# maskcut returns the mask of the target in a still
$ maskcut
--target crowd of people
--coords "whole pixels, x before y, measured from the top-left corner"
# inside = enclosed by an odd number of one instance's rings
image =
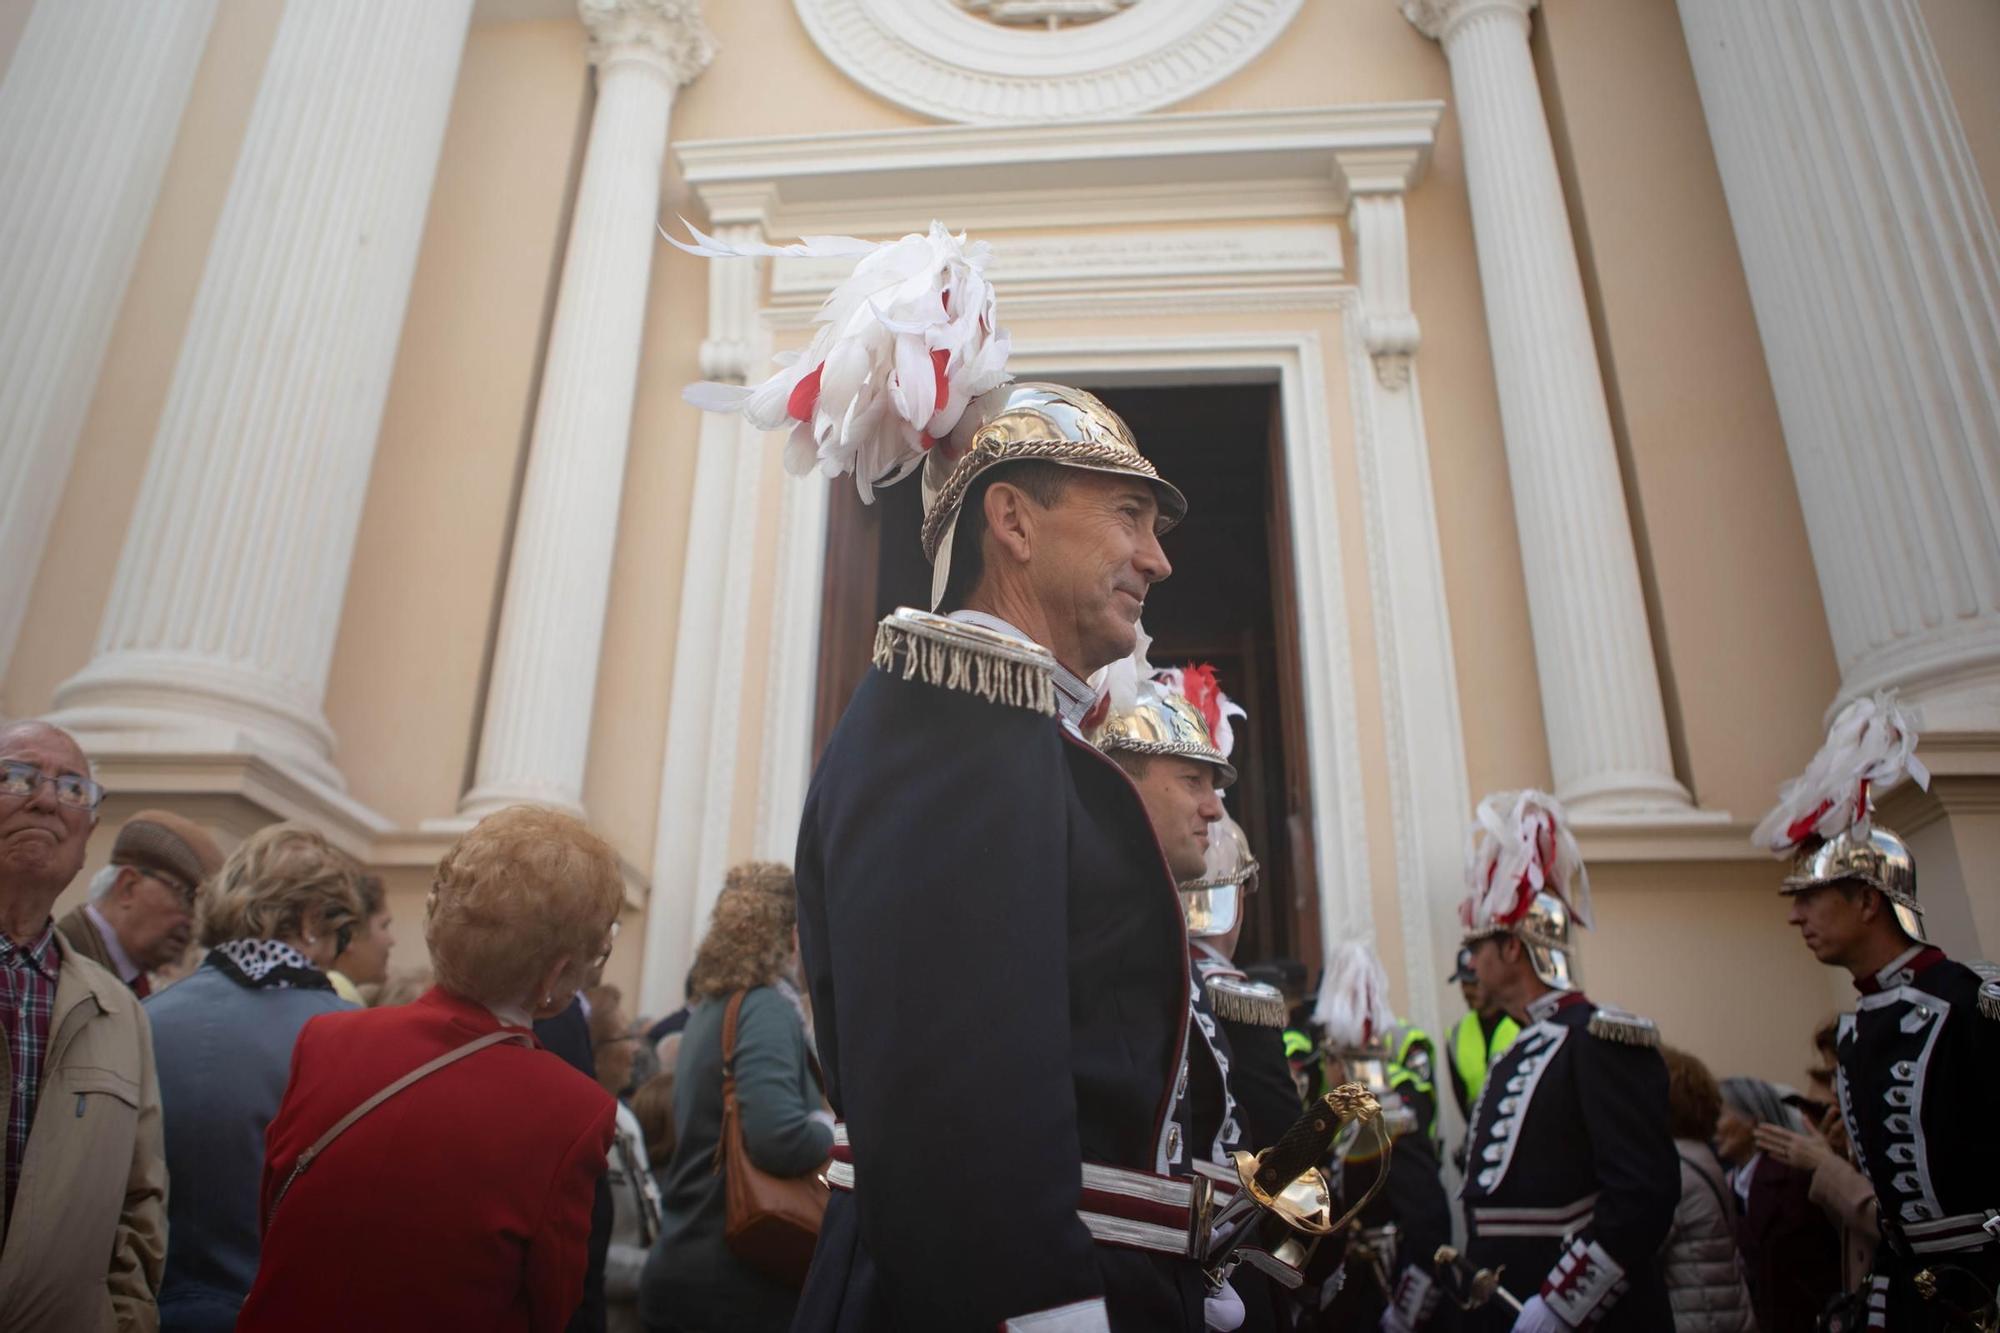
[[[1645,1018],[1584,994],[1575,932],[1593,927],[1588,874],[1560,801],[1533,789],[1488,794],[1471,822],[1457,977],[1468,1005],[1445,1048],[1392,1014],[1386,972],[1367,940],[1342,942],[1309,988],[1302,965],[1240,966],[1236,957],[1258,858],[1225,806],[1239,709],[1204,667],[1154,668],[1139,620],[1148,589],[1172,571],[1159,537],[1189,510],[1102,401],[1062,384],[1010,383],[981,253],[938,229],[882,248],[817,238],[858,263],[811,348],[762,386],[703,386],[701,405],[795,428],[796,465],[879,482],[921,472],[934,609],[887,616],[868,672],[827,745],[801,812],[795,866],[751,862],[728,873],[675,1014],[636,1020],[603,976],[625,902],[617,855],[577,817],[520,805],[482,819],[439,861],[421,914],[426,967],[393,973],[383,886],[313,830],[278,823],[222,853],[207,831],[168,810],[126,819],[83,905],[56,921],[53,906],[80,875],[104,795],[77,740],[42,721],[0,726],[0,1327],[11,1333],[105,1330],[557,1330],[1096,1333],[1294,1330],[1993,1330],[2000,1311],[2000,972],[1955,962],[1928,941],[1909,846],[1873,821],[1874,793],[1920,770],[1911,723],[1890,697],[1854,700],[1757,836],[1791,866],[1773,887],[1817,961],[1853,976],[1855,1007],[1818,1035],[1807,1092],[1710,1071]],[[1437,1116],[1442,1066],[1467,1127],[1449,1136]],[[702,239],[698,254],[771,253]]]

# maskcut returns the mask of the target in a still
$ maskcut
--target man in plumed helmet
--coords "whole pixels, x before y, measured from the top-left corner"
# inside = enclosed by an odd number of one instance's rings
[[[1673,1319],[1656,1259],[1679,1201],[1679,1166],[1669,1127],[1668,1078],[1654,1025],[1644,1018],[1594,1003],[1580,990],[1570,942],[1572,925],[1589,926],[1588,879],[1561,806],[1553,797],[1533,790],[1490,794],[1478,808],[1467,872],[1470,892],[1460,911],[1473,966],[1484,991],[1523,1026],[1519,1036],[1492,1065],[1472,1112],[1463,1192],[1468,1238],[1465,1262],[1473,1269],[1498,1270],[1501,1287],[1520,1307],[1495,1298],[1467,1316],[1467,1329],[1551,1333],[1573,1330],[1669,1330]]]
[[[1384,1137],[1348,1133],[1339,1144],[1342,1197],[1359,1201],[1386,1170],[1384,1186],[1362,1205],[1348,1246],[1346,1279],[1329,1298],[1310,1327],[1333,1330],[1381,1328],[1386,1333],[1435,1333],[1453,1325],[1454,1315],[1433,1275],[1434,1254],[1452,1238],[1451,1215],[1434,1138],[1435,1100],[1432,1084],[1402,1062],[1411,1028],[1397,1022],[1389,1006],[1387,975],[1372,945],[1350,940],[1335,948],[1327,963],[1315,1010],[1330,1081],[1360,1080],[1383,1106]]]
[[[1880,1238],[1872,1271],[1861,1295],[1858,1327],[1914,1332],[1994,1327],[2000,1272],[2000,1024],[2000,968],[1954,962],[1927,940],[1913,857],[1901,837],[1873,823],[1873,797],[1910,774],[1925,786],[1929,777],[1915,755],[1916,728],[1890,695],[1854,700],[1837,716],[1823,749],[1760,825],[1754,837],[1792,864],[1781,890],[1790,900],[1789,919],[1819,962],[1848,970],[1858,993],[1856,1011],[1842,1016],[1837,1027],[1835,1091],[1857,1161],[1875,1187]]]
[[[828,1097],[839,1120],[829,1180],[835,1186],[794,1327],[801,1330],[1192,1330],[1204,1327],[1206,1287],[1189,1252],[1193,1224],[1184,1087],[1190,982],[1179,898],[1132,783],[1079,729],[1097,699],[1085,677],[1131,652],[1148,587],[1171,573],[1159,540],[1187,505],[1143,456],[1125,424],[1094,396],[1062,385],[1005,383],[1006,344],[983,273],[984,253],[937,227],[885,246],[821,238],[779,253],[849,254],[860,262],[823,308],[821,331],[807,351],[759,387],[696,386],[695,402],[793,432],[787,462],[796,471],[853,472],[861,491],[921,471],[925,505],[922,546],[936,568],[931,611],[901,609],[880,624],[873,663],[829,741],[809,790],[796,850],[800,937]],[[698,236],[703,254],[741,253]]]
[[[1250,980],[1229,958],[1242,926],[1241,902],[1258,869],[1246,838],[1222,805],[1222,790],[1234,782],[1232,717],[1243,716],[1205,665],[1153,671],[1146,660],[1144,631],[1138,651],[1105,674],[1106,715],[1089,735],[1125,771],[1142,799],[1167,866],[1178,883],[1191,951],[1190,1051],[1184,1074],[1188,1086],[1191,1168],[1229,1184],[1236,1182],[1233,1153],[1271,1147],[1299,1117],[1301,1104],[1279,1036],[1287,1016],[1283,996],[1276,988]],[[1279,1328],[1280,1307],[1267,1277],[1238,1269],[1230,1283],[1245,1307],[1242,1330],[1252,1333]]]

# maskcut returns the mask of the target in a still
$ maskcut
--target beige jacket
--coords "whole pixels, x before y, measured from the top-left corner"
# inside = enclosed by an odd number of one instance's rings
[[[1872,1182],[1844,1157],[1831,1155],[1816,1166],[1809,1187],[1809,1196],[1841,1231],[1843,1255],[1843,1277],[1847,1290],[1856,1290],[1872,1269],[1878,1234],[1876,1198]]]
[[[156,1302],[167,1242],[166,1189],[160,1098],[149,1024],[137,998],[113,973],[64,946],[41,1086],[11,1220],[0,1240],[0,1325],[10,1333],[150,1333],[159,1326]],[[0,1034],[0,1121],[4,1121],[12,1093],[12,1052]]]

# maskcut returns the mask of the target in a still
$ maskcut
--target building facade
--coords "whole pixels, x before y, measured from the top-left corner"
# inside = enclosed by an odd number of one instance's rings
[[[0,716],[50,715],[79,734],[112,792],[99,842],[133,809],[171,803],[233,839],[274,818],[311,822],[389,879],[403,963],[416,960],[429,867],[470,820],[524,799],[584,812],[626,859],[629,913],[610,970],[646,1014],[671,1008],[726,865],[750,855],[789,859],[814,750],[866,659],[866,631],[913,555],[893,504],[863,513],[847,486],[784,476],[781,444],[683,404],[686,381],[760,379],[772,353],[801,343],[833,275],[810,259],[704,263],[659,241],[686,220],[728,240],[897,235],[940,221],[988,240],[1019,373],[1099,388],[1172,452],[1193,508],[1149,629],[1238,670],[1258,716],[1244,800],[1273,857],[1258,947],[1313,962],[1338,939],[1374,937],[1408,1014],[1447,1023],[1464,823],[1484,790],[1544,785],[1570,804],[1591,869],[1599,927],[1583,944],[1585,982],[1724,1069],[1794,1080],[1844,988],[1797,944],[1750,828],[1847,697],[1893,684],[1922,714],[1932,789],[1894,794],[1884,818],[1912,838],[1936,935],[1957,955],[2000,955],[2000,83],[2000,10],[1978,0],[707,0],[0,0],[0,551]]]

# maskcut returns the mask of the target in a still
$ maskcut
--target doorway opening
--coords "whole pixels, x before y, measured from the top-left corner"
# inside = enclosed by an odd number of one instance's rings
[[[1246,923],[1236,957],[1240,965],[1290,958],[1316,975],[1320,951],[1302,673],[1277,387],[1267,383],[1123,387],[1086,385],[1126,420],[1151,462],[1189,497],[1190,519],[1162,540],[1174,574],[1149,592],[1145,620],[1154,665],[1213,664],[1223,689],[1246,709],[1249,720],[1236,726],[1237,783],[1225,793],[1225,806],[1244,829],[1262,865],[1258,891],[1246,899]],[[873,506],[862,506],[849,481],[834,482],[829,509],[814,747],[815,759],[868,667],[876,622],[900,605],[927,606],[931,571],[920,550],[921,498],[914,480],[878,493]]]

